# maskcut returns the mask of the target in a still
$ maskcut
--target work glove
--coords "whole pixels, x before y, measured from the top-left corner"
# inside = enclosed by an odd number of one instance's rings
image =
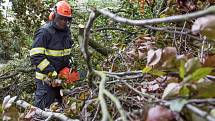
[[[48,77],[42,82],[44,82],[50,86],[55,87],[61,86],[62,82],[62,80],[57,78],[56,79],[48,78]]]
[[[50,86],[55,87],[61,86],[62,82],[62,80],[58,78],[57,72],[54,71],[54,72],[48,74],[48,77],[43,81]]]
[[[52,88],[53,87],[56,87],[61,86],[62,82],[62,80],[57,78],[58,79],[53,79],[51,83]]]

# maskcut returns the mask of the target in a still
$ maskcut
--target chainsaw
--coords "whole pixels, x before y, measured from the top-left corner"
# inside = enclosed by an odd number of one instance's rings
[[[58,78],[64,80],[64,82],[68,84],[72,84],[77,81],[80,80],[80,75],[78,71],[77,72],[77,67],[72,68],[66,67],[64,68],[59,71]]]
[[[66,67],[60,70],[58,75],[58,79],[59,78],[63,80],[64,80],[65,83],[70,84],[71,84],[79,80],[80,80],[80,75],[78,71],[77,70],[77,63],[75,62],[73,57],[71,57],[69,65],[70,65],[70,67]]]

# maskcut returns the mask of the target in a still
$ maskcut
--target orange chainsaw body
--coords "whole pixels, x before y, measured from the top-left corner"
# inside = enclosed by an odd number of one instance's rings
[[[64,82],[70,84],[71,84],[75,82],[76,81],[80,80],[80,75],[78,71],[76,70],[78,69],[73,69],[67,67],[63,68],[62,70],[60,70],[59,74],[59,78],[60,78],[66,81]]]

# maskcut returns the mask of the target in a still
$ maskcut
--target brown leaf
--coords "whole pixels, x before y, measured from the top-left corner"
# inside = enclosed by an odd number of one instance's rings
[[[135,40],[134,44],[137,46],[141,46],[141,44],[145,42],[145,40],[141,38],[137,38],[139,39]]]
[[[194,23],[192,27],[192,30],[193,34],[196,34],[200,33],[205,36],[209,39],[215,39],[215,33],[214,35],[215,29],[215,21],[214,23],[215,19],[215,15],[207,15],[209,16],[202,17],[197,19]]]
[[[146,36],[142,38],[148,41],[151,40],[149,41],[154,40],[155,40],[155,37],[152,37]]]
[[[197,9],[196,3],[192,0],[177,0],[178,6],[179,4],[180,9],[182,9],[182,11],[187,11],[185,12],[189,11],[187,12],[193,11]]]
[[[165,107],[161,106],[156,106],[151,108],[150,108],[148,112],[146,121],[172,121],[174,119],[174,115],[173,114],[170,110]]]
[[[132,50],[126,53],[127,55],[130,59],[134,59],[138,57],[138,53],[137,55],[136,50],[134,47]]]
[[[166,68],[170,68],[174,67],[175,63],[174,65],[174,60],[175,60],[177,55],[177,51],[175,47],[167,47],[165,48],[164,48],[162,53],[162,57],[161,64],[162,62],[162,67]]]
[[[139,0],[140,10],[141,13],[144,13],[144,10],[145,0]]]
[[[158,83],[153,85],[148,85],[147,90],[147,92],[153,92],[158,90],[159,88],[160,90],[160,85]]]
[[[148,51],[147,56],[147,65],[148,65],[152,62],[156,55],[154,49],[153,51],[152,49]]]
[[[138,59],[145,59],[146,57],[146,53],[144,53],[139,50],[138,51]]]
[[[159,49],[155,51],[153,50],[149,50],[147,56],[147,65],[149,66],[153,66],[157,64],[158,64],[161,59],[162,55],[162,51],[163,50]]]
[[[151,37],[148,35],[141,35],[137,37],[135,41],[135,45],[137,45],[139,43],[144,43],[148,41],[152,41],[155,40],[155,37]]]
[[[204,59],[203,63],[203,67],[215,67],[215,55],[209,55]]]
[[[167,77],[166,82],[169,83],[178,83],[180,80],[176,77]]]
[[[163,60],[167,60],[172,58],[176,58],[177,52],[176,48],[174,47],[165,47],[163,50],[162,56]]]
[[[214,4],[215,2],[215,0],[209,0],[207,1],[211,4]]]
[[[153,44],[155,43],[148,41],[147,42],[141,43],[138,45],[137,44],[138,51],[141,51],[142,53],[146,53],[147,51],[155,48]]]

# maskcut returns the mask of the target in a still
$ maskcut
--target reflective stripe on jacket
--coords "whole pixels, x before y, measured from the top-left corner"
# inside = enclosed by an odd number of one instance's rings
[[[47,23],[44,25],[36,32],[33,44],[32,43],[32,48],[30,51],[30,55],[32,64],[36,66],[36,78],[40,80],[43,80],[49,73],[54,74],[63,68],[69,65],[69,61],[71,52],[72,43],[70,30],[68,28],[64,30],[60,30],[56,28],[53,22],[49,22],[51,23]]]

